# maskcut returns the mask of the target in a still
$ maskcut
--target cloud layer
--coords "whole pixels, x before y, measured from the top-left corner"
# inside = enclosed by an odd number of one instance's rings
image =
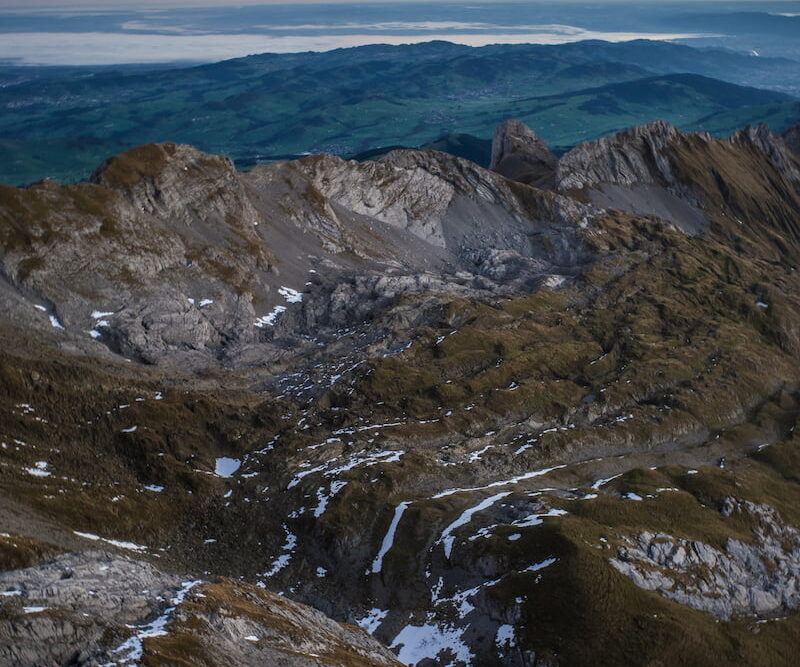
[[[674,33],[597,32],[571,26],[554,25],[522,26],[523,32],[448,32],[446,27],[430,25],[422,34],[392,34],[391,27],[379,34],[364,33],[272,36],[261,34],[150,34],[100,32],[72,33],[29,32],[0,34],[0,60],[30,65],[105,65],[139,63],[158,63],[180,61],[209,62],[266,52],[283,53],[309,51],[322,51],[378,43],[397,45],[442,40],[473,46],[525,43],[556,44],[592,39],[616,42],[637,39],[672,40],[709,36],[700,34]]]

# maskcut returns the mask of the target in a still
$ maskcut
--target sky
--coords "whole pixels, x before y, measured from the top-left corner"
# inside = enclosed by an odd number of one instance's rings
[[[130,0],[31,0],[24,2],[17,0],[0,0],[0,9],[18,8],[29,10],[39,7],[44,8],[54,7],[67,9],[92,8],[108,8],[142,9],[176,7],[214,7],[255,5],[318,4],[390,3],[453,3],[455,0],[232,0],[227,2],[219,0],[144,0],[140,1]],[[475,0],[475,4],[491,4],[495,2],[523,2],[527,0]],[[740,0],[744,2],[790,2],[793,0]],[[596,3],[609,2],[626,2],[630,0],[589,0]],[[664,0],[637,0],[647,2],[662,3]],[[721,2],[736,2],[739,0],[715,0]]]
[[[108,9],[114,7],[129,9],[143,9],[173,7],[212,7],[258,5],[313,4],[397,3],[430,3],[452,3],[454,0],[234,0],[227,2],[219,0],[165,0],[161,1],[145,0],[139,2],[127,0],[33,0],[24,3],[19,0],[0,0],[0,8],[20,8],[28,10],[37,7],[48,8],[52,7],[73,9],[84,8],[101,8]],[[515,1],[523,2],[526,0],[477,0],[480,4]]]
[[[541,0],[460,0],[367,0],[344,2],[337,0],[234,0],[225,3],[218,0],[140,0],[30,0],[20,8],[20,0],[0,0],[0,64],[33,65],[104,65],[215,61],[268,52],[322,51],[371,44],[407,44],[441,39],[471,46],[505,43],[557,44],[592,39],[616,42],[637,39],[692,41],[722,39],[710,22],[699,28],[690,20],[672,21],[669,15],[711,6],[730,12],[731,6],[746,6],[726,0],[674,4],[653,0],[627,3],[623,0],[545,2]],[[762,12],[800,11],[800,2],[793,0],[793,7],[776,1],[748,2]],[[718,45],[754,52],[763,46],[731,42]],[[308,4],[325,4],[313,10]]]

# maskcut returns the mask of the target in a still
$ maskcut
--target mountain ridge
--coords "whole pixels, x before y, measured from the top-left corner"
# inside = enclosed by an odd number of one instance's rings
[[[443,152],[402,150],[362,163],[322,154],[237,172],[231,160],[179,144],[145,145],[105,161],[86,184],[0,187],[0,301],[9,316],[0,324],[0,442],[0,531],[6,593],[0,635],[27,642],[44,624],[53,638],[71,638],[70,609],[29,583],[65,566],[79,573],[155,567],[174,600],[185,582],[202,581],[177,602],[146,601],[132,612],[134,628],[118,626],[104,604],[81,602],[95,628],[112,628],[111,637],[86,632],[81,661],[106,660],[172,607],[162,636],[140,637],[143,659],[161,665],[188,647],[207,664],[262,664],[277,649],[288,664],[307,664],[310,656],[286,653],[294,631],[312,654],[320,644],[343,665],[356,646],[390,662],[387,652],[352,628],[322,621],[298,602],[368,631],[404,664],[591,665],[601,656],[620,665],[696,659],[724,664],[790,664],[800,636],[793,589],[800,575],[796,546],[800,501],[795,428],[800,411],[799,174],[793,141],[756,127],[728,139],[688,135],[661,120],[580,146],[555,159],[531,129],[512,121],[497,129],[494,156],[552,170],[551,190],[536,188]],[[93,575],[92,585],[113,596],[117,582]],[[236,640],[225,656],[215,651],[225,633]],[[737,614],[718,602],[722,594],[735,601]],[[288,630],[279,617],[287,613],[298,623]]]

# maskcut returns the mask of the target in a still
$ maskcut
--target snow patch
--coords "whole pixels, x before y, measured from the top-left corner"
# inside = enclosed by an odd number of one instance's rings
[[[318,489],[317,494],[318,501],[319,503],[317,507],[314,511],[314,515],[317,519],[324,513],[330,500],[334,496],[343,488],[347,485],[347,482],[341,481],[334,481],[330,487],[329,493],[325,495],[322,489]]]
[[[297,543],[297,537],[284,525],[283,527],[286,534],[286,541],[282,548],[284,553],[277,558],[272,564],[271,569],[260,576],[268,577],[266,578],[273,576],[286,567],[289,563],[293,552]]]
[[[381,572],[383,559],[388,552],[392,547],[396,531],[403,514],[410,504],[409,502],[401,502],[395,509],[394,515],[387,532],[383,540],[381,548],[372,565],[372,573],[377,573]]]
[[[447,490],[434,495],[431,499],[437,499],[457,493],[479,491],[518,483],[529,479],[548,474],[553,471],[567,467],[566,463],[565,464],[530,472],[505,480],[497,481],[481,487],[463,488],[456,488]]]
[[[516,641],[514,627],[511,625],[505,624],[498,627],[495,639],[495,642],[498,647],[507,647],[512,648],[516,645]]]
[[[446,527],[438,541],[443,544],[445,555],[449,560],[455,538],[453,533],[456,529],[470,522],[473,515],[488,508],[499,500],[511,494],[511,492],[503,492],[485,499],[479,504],[464,511],[456,520]]]
[[[134,635],[127,640],[113,651],[114,655],[126,652],[124,656],[114,660],[113,665],[125,665],[138,664],[143,655],[143,640],[148,638],[164,636],[168,634],[166,629],[177,606],[181,604],[190,590],[202,582],[198,581],[188,581],[183,583],[170,602],[170,606],[166,608],[160,616],[148,623],[140,625],[128,625],[127,627],[134,631]]]
[[[278,293],[283,296],[287,303],[300,303],[303,299],[303,295],[298,291],[294,289],[284,286],[279,288]]]
[[[388,610],[383,610],[376,608],[372,608],[364,618],[356,621],[356,624],[370,634],[374,633],[388,614]]]
[[[241,467],[241,460],[227,457],[221,457],[216,459],[215,474],[220,477],[229,478]]]
[[[278,305],[268,314],[259,318],[255,322],[255,327],[262,328],[266,326],[274,326],[279,315],[286,311],[286,306]]]
[[[557,562],[557,558],[548,558],[541,562],[530,566],[522,571],[527,572],[535,572],[543,569]]]
[[[101,541],[116,547],[138,552],[142,552],[147,550],[147,547],[130,542],[116,540],[107,538],[103,538],[97,535],[93,534],[76,531],[73,531],[74,534],[80,537],[94,541]]]
[[[459,630],[452,627],[441,627],[430,623],[420,626],[408,625],[402,629],[389,647],[396,650],[399,661],[407,665],[415,665],[425,659],[435,660],[443,652],[448,652],[454,655],[456,661],[460,661],[467,664],[472,664],[472,653],[463,640]]]
[[[45,461],[37,461],[34,468],[26,468],[25,471],[29,474],[33,476],[42,477],[47,477],[51,476],[51,472],[48,471],[47,468],[49,464]]]

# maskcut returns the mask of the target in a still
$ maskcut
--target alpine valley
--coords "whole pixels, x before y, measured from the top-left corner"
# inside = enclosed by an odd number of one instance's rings
[[[800,180],[800,123],[758,124],[726,134],[742,107],[791,113],[794,92],[748,88],[751,62],[770,72],[770,63],[717,51],[708,56],[742,63],[741,83],[708,83],[711,72],[653,73],[631,64],[615,69],[616,82],[592,82],[609,68],[580,55],[588,46],[492,48],[481,54],[435,43],[409,66],[404,49],[356,50],[366,77],[379,50],[399,73],[411,66],[435,80],[447,54],[449,82],[479,75],[469,58],[482,57],[519,76],[531,76],[530,58],[548,58],[548,99],[567,115],[556,137],[515,119],[491,124],[484,165],[438,149],[396,149],[356,161],[325,153],[238,169],[230,159],[178,143],[147,143],[104,160],[85,181],[65,185],[46,179],[25,187],[0,186],[0,659],[2,665],[360,665],[563,667],[577,665],[792,665],[800,649]],[[233,70],[278,87],[288,65],[266,56],[226,63],[228,88],[203,103],[231,108]],[[687,132],[662,119],[628,127],[619,120],[662,116],[658,104],[682,106],[686,95],[697,101],[697,114],[680,125],[707,124],[718,133]],[[613,100],[626,99],[633,110],[584,128],[570,127],[568,110],[589,104],[603,119]],[[309,79],[329,79],[318,55],[295,57]],[[27,128],[54,124],[45,105],[31,109]],[[365,99],[325,94],[358,117]],[[273,113],[241,90],[237,108]],[[603,45],[618,63],[637,45]],[[506,116],[538,117],[518,100]],[[308,142],[319,128],[299,115]],[[451,136],[441,147],[477,145]],[[394,105],[375,91],[368,104]],[[667,58],[687,46],[662,45]],[[398,124],[396,138],[418,136]],[[21,83],[0,92],[19,96]]]

